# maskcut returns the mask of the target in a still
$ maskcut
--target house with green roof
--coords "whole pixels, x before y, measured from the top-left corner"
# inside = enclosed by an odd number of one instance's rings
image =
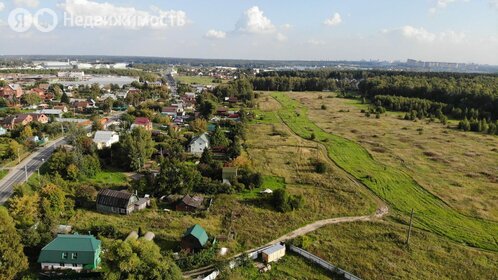
[[[208,240],[208,236],[206,232],[200,225],[196,224],[188,229],[187,230],[183,235],[182,237],[181,244],[182,249],[192,251],[199,250],[203,248],[206,244]]]
[[[42,270],[70,269],[75,271],[88,270],[93,270],[97,268],[101,261],[100,257],[101,249],[101,241],[90,235],[69,235],[59,234],[57,237],[44,247],[42,249],[38,261],[41,265]]]

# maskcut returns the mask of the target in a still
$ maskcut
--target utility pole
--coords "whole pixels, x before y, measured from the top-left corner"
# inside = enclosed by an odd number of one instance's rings
[[[411,236],[412,226],[413,218],[414,214],[414,210],[412,207],[411,213],[409,227],[409,231],[408,229],[406,244],[409,245],[409,241]]]
[[[25,182],[29,181],[28,180],[27,165],[23,166],[25,167]]]
[[[18,164],[20,164],[20,149],[18,146],[17,150],[18,160]]]

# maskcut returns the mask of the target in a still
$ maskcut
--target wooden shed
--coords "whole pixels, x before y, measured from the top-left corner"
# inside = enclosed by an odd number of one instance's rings
[[[276,244],[262,251],[262,258],[265,263],[269,263],[277,261],[281,258],[285,256],[286,251],[286,247],[284,245],[280,244]]]

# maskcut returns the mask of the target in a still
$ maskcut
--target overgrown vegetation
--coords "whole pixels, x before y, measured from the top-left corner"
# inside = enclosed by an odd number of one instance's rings
[[[498,231],[498,224],[494,222],[481,220],[462,215],[428,192],[403,171],[378,162],[359,144],[336,135],[327,133],[309,120],[306,115],[307,109],[283,93],[276,93],[272,95],[281,103],[282,107],[278,112],[280,116],[289,127],[297,134],[308,140],[313,133],[319,139],[327,139],[324,143],[328,150],[329,156],[341,167],[354,176],[387,202],[396,210],[406,215],[414,208],[418,214],[415,219],[415,226],[444,235],[453,240],[477,247],[498,251],[498,245],[492,233]]]

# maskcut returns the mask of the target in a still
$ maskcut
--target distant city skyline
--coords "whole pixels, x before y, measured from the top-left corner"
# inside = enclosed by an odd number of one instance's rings
[[[0,31],[3,37],[0,49],[0,55],[111,55],[173,57],[219,59],[298,60],[401,60],[412,59],[428,61],[489,64],[498,65],[498,0],[433,0],[407,1],[385,0],[372,1],[364,0],[317,0],[312,3],[276,0],[272,1],[220,0],[207,1],[181,0],[162,1],[158,0],[140,1],[120,0],[116,1],[86,0],[0,0]],[[12,16],[12,10],[22,8],[33,14],[45,7],[57,15],[58,25],[50,29],[51,20],[49,12],[40,13],[38,28],[31,28],[23,32],[14,31],[20,21],[34,22],[31,18]]]

